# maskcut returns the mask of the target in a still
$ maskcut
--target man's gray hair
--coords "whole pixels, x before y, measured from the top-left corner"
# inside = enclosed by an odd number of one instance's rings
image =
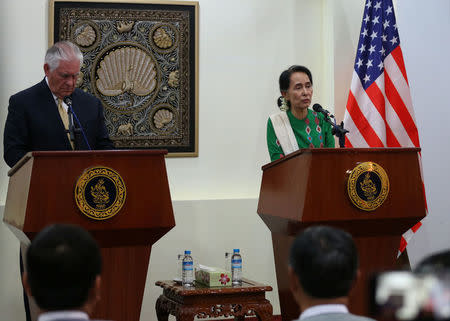
[[[79,48],[76,45],[69,41],[61,41],[56,43],[51,47],[47,51],[45,57],[45,64],[48,64],[50,71],[54,70],[58,67],[61,60],[68,61],[72,60],[74,58],[78,59],[80,63],[80,67],[83,62],[83,55]]]

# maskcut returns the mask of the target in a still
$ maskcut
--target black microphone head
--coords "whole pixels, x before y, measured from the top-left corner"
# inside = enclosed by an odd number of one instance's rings
[[[72,104],[72,100],[71,96],[65,96],[63,100],[66,105],[71,106]]]
[[[312,108],[313,108],[313,110],[317,112],[321,112],[323,109],[320,104],[316,104],[318,103],[314,104]]]

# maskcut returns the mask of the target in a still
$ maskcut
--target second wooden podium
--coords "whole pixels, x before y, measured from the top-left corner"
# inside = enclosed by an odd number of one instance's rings
[[[120,321],[139,321],[151,248],[154,243],[175,226],[164,156],[167,151],[77,151],[75,152],[33,152],[26,155],[9,173],[10,179],[5,210],[4,220],[22,242],[28,242],[45,226],[56,223],[66,223],[79,225],[88,230],[100,244],[103,262],[101,300],[92,318]]]
[[[272,233],[272,237],[277,277],[280,304],[283,320],[292,320],[298,318],[300,312],[290,292],[287,274],[288,259],[290,246],[297,233],[308,226],[320,224],[334,226],[346,230],[353,235],[359,252],[362,275],[350,297],[350,310],[355,313],[367,315],[368,310],[367,279],[371,273],[387,269],[391,269],[395,266],[401,235],[425,216],[424,192],[420,172],[417,148],[369,149],[346,149],[303,149],[264,166],[258,208],[258,213]],[[352,200],[352,196],[361,193],[361,199]],[[353,180],[355,172],[361,175]],[[384,196],[383,202],[377,200]],[[380,206],[370,209],[364,207]]]

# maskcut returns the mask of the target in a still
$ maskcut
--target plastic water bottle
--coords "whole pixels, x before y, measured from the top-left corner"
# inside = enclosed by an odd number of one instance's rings
[[[240,250],[239,249],[235,249],[234,248],[233,253],[231,260],[231,267],[232,281],[232,285],[241,285],[242,283],[242,258],[240,254]]]
[[[194,276],[193,263],[193,259],[191,255],[191,251],[189,250],[185,250],[184,255],[184,257],[182,261],[182,285],[186,287],[190,287],[194,286]]]

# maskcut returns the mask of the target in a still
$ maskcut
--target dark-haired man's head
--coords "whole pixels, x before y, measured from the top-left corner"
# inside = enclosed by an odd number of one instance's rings
[[[290,255],[289,274],[291,281],[291,289],[296,300],[303,310],[311,306],[318,304],[333,303],[333,302],[347,304],[347,298],[356,278],[358,270],[358,256],[357,249],[351,235],[344,231],[336,228],[325,226],[314,226],[306,229],[297,236],[292,245]]]
[[[68,310],[82,310],[90,314],[99,298],[101,265],[101,257],[100,250],[96,242],[89,233],[80,227],[72,225],[56,224],[43,229],[33,240],[27,251],[26,260],[26,271],[24,275],[24,285],[29,295],[33,297],[41,310],[45,311]]]
[[[418,264],[414,270],[415,273],[421,273],[425,274],[427,273],[431,274],[438,273],[442,273],[444,272],[449,273],[450,269],[450,250],[445,250],[428,256],[418,263]]]

